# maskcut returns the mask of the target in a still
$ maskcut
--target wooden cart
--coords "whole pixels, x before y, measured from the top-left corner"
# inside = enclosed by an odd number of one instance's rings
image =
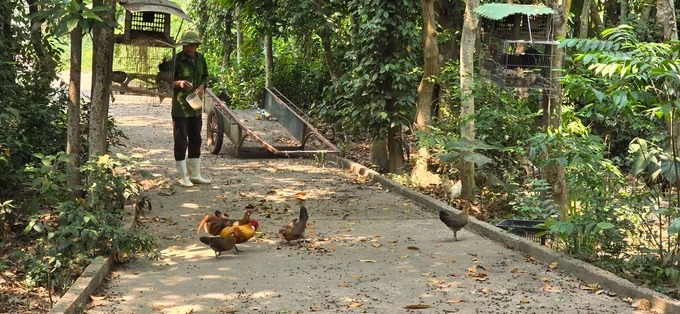
[[[264,152],[279,156],[305,155],[325,153],[329,154],[338,152],[337,148],[316,129],[302,117],[302,113],[284,96],[276,88],[265,88],[263,107],[267,115],[258,114],[258,108],[246,109],[229,109],[210,89],[206,89],[204,112],[208,115],[207,122],[207,146],[211,153],[218,154],[222,148],[224,135],[226,135],[234,146],[237,157],[245,153],[255,153]]]

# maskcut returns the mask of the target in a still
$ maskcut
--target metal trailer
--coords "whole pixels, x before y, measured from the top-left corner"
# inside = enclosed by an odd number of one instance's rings
[[[307,121],[301,116],[305,115],[288,99],[272,86],[264,90],[263,108],[241,109],[229,109],[210,89],[206,89],[204,100],[204,111],[207,115],[207,144],[209,151],[213,154],[218,154],[222,148],[224,135],[231,141],[235,148],[235,154],[238,158],[244,153],[258,154],[263,152],[277,156],[309,155],[314,154],[332,154],[337,153],[338,149]],[[258,113],[258,109],[264,109],[267,114],[263,115]]]

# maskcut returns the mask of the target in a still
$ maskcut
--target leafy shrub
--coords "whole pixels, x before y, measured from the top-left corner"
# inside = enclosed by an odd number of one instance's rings
[[[83,165],[80,171],[93,182],[88,186],[85,198],[72,198],[60,202],[59,198],[70,193],[57,183],[64,181],[63,165],[67,160],[63,154],[55,156],[41,156],[42,164],[41,168],[29,168],[33,181],[33,188],[37,189],[40,199],[46,201],[46,205],[57,205],[46,215],[35,215],[26,226],[25,231],[34,233],[38,236],[35,253],[28,253],[17,258],[25,259],[27,280],[35,284],[48,284],[60,291],[70,285],[73,278],[79,274],[90,258],[102,255],[106,256],[116,252],[141,252],[153,258],[158,257],[157,240],[152,234],[127,229],[124,224],[125,211],[124,206],[129,200],[139,196],[140,190],[139,185],[131,178],[134,173],[134,159],[119,154],[117,159],[104,155]]]

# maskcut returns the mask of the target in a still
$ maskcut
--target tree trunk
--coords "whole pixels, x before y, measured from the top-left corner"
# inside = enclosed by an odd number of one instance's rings
[[[92,100],[90,112],[89,131],[89,158],[103,155],[107,153],[108,149],[106,140],[107,134],[107,124],[111,79],[111,71],[113,48],[113,29],[109,27],[103,26],[101,23],[96,25],[93,30],[93,59]],[[102,4],[115,10],[116,0],[94,0],[93,5]],[[108,13],[101,17],[105,21],[113,21],[114,16]]]
[[[437,41],[437,37],[436,24],[433,0],[422,0],[423,32],[424,43],[423,52],[424,59],[423,74],[418,90],[418,96],[416,112],[415,125],[418,130],[425,133],[429,133],[429,128],[432,118],[432,103],[434,99],[433,94],[435,85],[440,73],[439,60],[439,51]],[[416,163],[411,172],[411,178],[412,182],[419,186],[423,187],[431,183],[429,179],[433,176],[428,170],[428,166],[430,157],[430,153],[427,147],[421,145],[418,150],[418,156]]]
[[[456,34],[457,32],[462,30],[463,21],[459,17],[461,10],[461,0],[437,0],[434,4],[436,13],[435,15],[437,22],[443,30],[451,34]],[[459,45],[458,36],[453,35],[447,40],[439,42],[439,48],[442,64],[450,60],[458,60],[459,56]]]
[[[238,65],[240,65],[241,59],[241,52],[243,47],[244,37],[243,37],[241,20],[240,5],[236,3],[235,8],[235,15],[236,37],[236,61]]]
[[[628,0],[621,0],[620,9],[620,15],[619,24],[623,24],[626,23],[629,10],[629,4]]]
[[[82,48],[82,29],[79,24],[70,32],[70,59],[69,96],[69,100],[67,111],[67,142],[66,153],[71,156],[70,162],[66,165],[67,179],[67,187],[71,189],[75,194],[80,195],[80,190],[81,178],[79,169],[80,165],[80,138],[81,134],[80,127],[80,94],[81,72]],[[75,0],[79,5],[83,0]]]
[[[402,143],[403,143],[402,138],[401,125],[395,125],[390,127],[388,131],[387,147],[388,153],[388,172],[390,173],[399,174],[403,173],[404,161]]]
[[[560,71],[552,71],[551,76],[551,82],[555,85],[552,92],[545,94],[544,101],[544,126],[546,130],[559,128],[562,121],[562,89],[559,81]],[[546,167],[544,172],[545,178],[551,185],[554,199],[560,207],[562,211],[562,219],[568,219],[568,187],[566,183],[564,167],[557,163],[553,163]],[[568,20],[568,16],[571,4],[571,0],[557,1],[553,2],[553,7],[559,16],[555,20],[555,37],[560,38],[566,37]],[[553,50],[552,69],[563,69],[563,62],[564,50],[552,45]]]
[[[590,9],[590,17],[593,23],[594,31],[596,35],[596,37],[600,38],[601,34],[601,33],[604,29],[604,26],[599,14],[598,7],[597,5],[592,5]]]
[[[331,43],[330,32],[326,31],[327,30],[323,30],[317,33],[320,38],[323,50],[324,57],[329,73],[331,81],[334,85],[336,83],[339,76],[336,64],[333,57]]]
[[[656,17],[659,24],[660,22],[663,32],[663,41],[678,40],[678,35],[675,11],[674,2],[670,0],[657,0],[656,7]],[[671,143],[671,148],[673,151],[673,156],[680,156],[680,131],[680,118],[677,117],[677,110],[673,110],[671,117],[667,122]]]
[[[273,60],[272,41],[272,36],[268,34],[264,38],[265,44],[264,42],[265,64],[265,87],[269,87],[270,85],[271,76],[273,72],[274,64]]]
[[[660,22],[663,32],[663,40],[665,41],[678,39],[678,33],[677,28],[675,11],[674,4],[674,0],[657,0],[656,5],[656,19],[659,24]]]
[[[222,57],[221,66],[226,67],[229,65],[231,53],[232,53],[233,42],[231,36],[232,29],[233,23],[233,17],[226,16],[222,21],[225,26],[225,34],[228,34],[224,38],[224,42],[222,48]]]
[[[461,38],[460,61],[460,82],[462,94],[461,97],[461,110],[460,114],[461,120],[465,124],[461,125],[461,138],[472,140],[475,138],[474,121],[471,117],[475,111],[475,106],[473,93],[474,73],[474,56],[477,33],[479,23],[477,15],[473,13],[474,9],[479,6],[479,0],[467,0]],[[474,197],[475,181],[475,166],[473,162],[461,161],[460,177],[462,185],[461,198],[472,200]]]
[[[374,167],[376,167],[376,170],[380,172],[384,171],[388,169],[388,160],[387,141],[383,139],[377,139],[373,141],[371,147],[371,162]]]
[[[579,38],[583,39],[587,39],[588,37],[588,33],[590,22],[589,18],[590,12],[590,8],[592,1],[593,0],[584,0],[580,17],[580,19]]]
[[[31,43],[40,61],[40,71],[46,75],[40,83],[48,85],[53,81],[56,76],[56,63],[51,52],[47,49],[43,43],[42,25],[45,21],[42,19],[31,18],[30,21]],[[39,13],[39,0],[26,0],[29,7],[29,13],[32,15]]]

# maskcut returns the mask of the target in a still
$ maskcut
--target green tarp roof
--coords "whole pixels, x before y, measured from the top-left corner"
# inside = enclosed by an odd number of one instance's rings
[[[522,14],[531,16],[534,15],[548,15],[556,13],[553,9],[545,6],[516,4],[498,3],[490,3],[479,6],[472,11],[482,17],[495,20],[500,20],[508,16],[516,14]]]

